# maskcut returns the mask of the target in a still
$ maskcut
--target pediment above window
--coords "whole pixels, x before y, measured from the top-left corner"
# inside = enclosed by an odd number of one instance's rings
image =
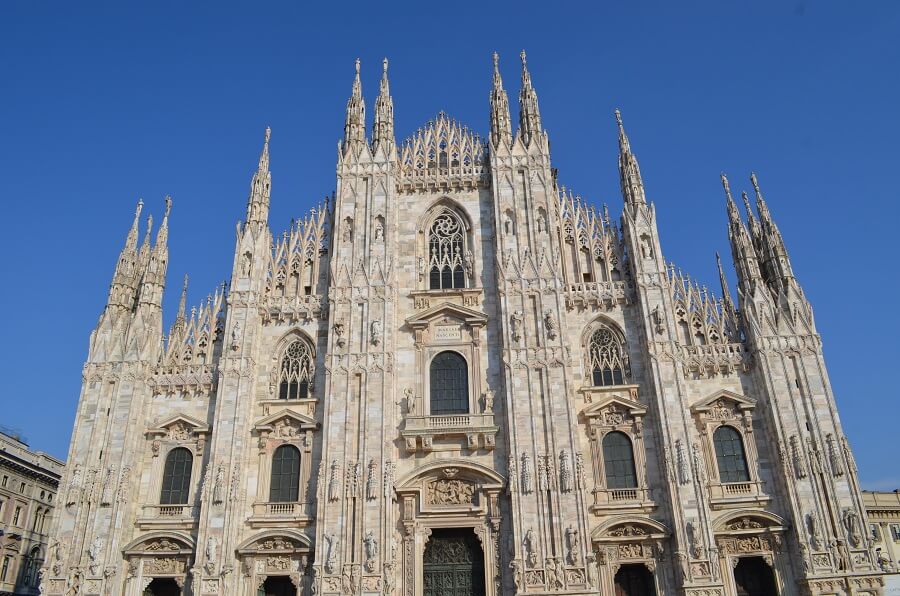
[[[630,418],[641,418],[646,415],[647,409],[641,404],[629,396],[624,395],[623,392],[600,394],[600,398],[593,402],[582,411],[582,415],[586,418],[605,425],[614,426],[625,423]]]
[[[718,421],[739,420],[745,417],[745,413],[751,415],[757,404],[756,400],[727,390],[719,390],[691,406],[692,412],[708,421]]]
[[[291,438],[299,436],[306,431],[317,430],[319,427],[318,423],[312,418],[290,410],[282,410],[258,420],[253,426],[253,430],[261,434],[270,434],[276,438]]]
[[[146,430],[145,433],[149,438],[160,438],[165,437],[173,441],[181,442],[195,440],[200,436],[207,435],[210,431],[209,426],[198,420],[186,415],[180,414],[160,422],[154,427]]]
[[[406,319],[407,324],[414,329],[424,329],[435,324],[439,324],[445,322],[475,328],[486,326],[488,319],[484,313],[470,308],[449,302],[444,302]]]
[[[610,399],[620,399],[623,403],[628,402],[638,405],[638,385],[634,385],[598,386],[588,386],[578,389],[584,400],[585,404],[599,404],[604,403]],[[587,415],[587,409],[591,409],[586,407],[585,414]]]

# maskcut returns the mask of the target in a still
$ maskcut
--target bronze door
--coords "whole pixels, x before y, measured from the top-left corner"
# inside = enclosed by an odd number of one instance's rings
[[[615,596],[652,596],[655,594],[652,575],[647,567],[641,564],[627,564],[621,566],[615,577]]]
[[[482,550],[475,535],[471,530],[435,529],[426,545],[423,559],[424,575],[424,596],[484,596],[484,571]]]

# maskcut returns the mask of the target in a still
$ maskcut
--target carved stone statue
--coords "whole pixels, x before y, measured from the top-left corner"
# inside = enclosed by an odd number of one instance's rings
[[[533,529],[529,528],[526,532],[523,542],[523,544],[526,556],[526,561],[529,567],[534,568],[537,563],[537,557],[535,541],[535,535]]]
[[[474,282],[475,273],[474,264],[474,256],[472,250],[466,250],[464,262],[466,274],[470,281]]]
[[[324,540],[326,544],[326,556],[325,569],[327,573],[331,574],[335,572],[335,557],[336,537],[333,533],[324,535]]]
[[[690,466],[684,442],[680,439],[676,439],[675,445],[676,455],[676,461],[680,484],[686,484],[692,481]]]
[[[494,397],[494,392],[489,388],[483,393],[484,407],[484,413],[493,413]]]
[[[377,499],[377,490],[378,478],[377,463],[373,458],[369,460],[368,469],[368,473],[366,485],[366,499],[371,501]]]
[[[364,547],[366,558],[365,564],[367,572],[372,572],[375,570],[376,558],[378,554],[378,543],[372,530],[369,530],[366,534],[363,540]]]
[[[544,312],[544,322],[548,338],[552,340],[556,339],[558,335],[558,325],[555,317],[552,310],[549,309]]]
[[[99,570],[104,542],[100,536],[96,536],[91,543],[88,550],[91,574],[96,576],[99,572]]]
[[[217,467],[217,469],[213,489],[213,504],[220,504],[224,503],[225,497],[225,467],[221,465]]]
[[[370,329],[371,341],[372,345],[377,346],[381,343],[382,331],[382,325],[380,320],[374,320],[371,322]]]
[[[577,565],[579,560],[579,555],[578,551],[579,543],[579,534],[577,529],[570,525],[565,529],[565,535],[567,550],[567,560],[570,565]]]
[[[343,347],[346,345],[345,330],[345,325],[342,319],[337,319],[333,325],[333,329],[338,347]]]
[[[533,475],[530,457],[527,452],[522,454],[522,490],[525,494],[529,494],[533,492]]]
[[[337,459],[334,459],[331,464],[328,495],[329,501],[334,502],[340,499],[341,482],[340,484],[340,464]]]
[[[509,565],[511,569],[516,593],[521,593],[524,587],[524,575],[521,562],[517,559],[512,559]]]
[[[560,489],[565,493],[571,492],[573,488],[572,474],[569,454],[566,450],[562,450],[559,455],[560,479]]]
[[[855,547],[859,546],[862,540],[862,536],[860,526],[859,515],[850,508],[844,510],[844,523],[848,533],[848,537],[851,545]]]
[[[510,316],[511,334],[512,339],[517,342],[521,341],[522,337],[522,328],[524,316],[521,310],[517,310]]]

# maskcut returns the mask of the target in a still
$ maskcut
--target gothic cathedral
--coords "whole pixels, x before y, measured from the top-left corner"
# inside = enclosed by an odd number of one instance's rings
[[[739,596],[883,594],[883,581],[869,538],[854,462],[840,424],[813,316],[755,175],[750,177],[756,205],[743,193],[743,216],[722,176],[737,291],[733,300],[720,261],[721,298],[665,262],[654,206],[647,201],[638,163],[617,111],[622,210],[619,220],[563,189],[557,178],[524,52],[516,131],[495,57],[486,140],[442,113],[398,146],[385,63],[369,140],[358,60],[337,160],[334,197],[275,236],[268,225],[271,181],[268,129],[237,238],[230,281],[194,309],[186,310],[186,282],[173,326],[163,334],[161,307],[167,267],[170,199],[158,231],[139,240],[140,202],[113,276],[106,306],[92,334],[55,531],[42,571],[44,593],[56,595],[336,595],[435,596],[546,594]]]

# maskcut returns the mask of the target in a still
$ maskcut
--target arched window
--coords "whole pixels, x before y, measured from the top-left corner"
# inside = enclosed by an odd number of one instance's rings
[[[465,226],[457,215],[445,209],[433,221],[428,231],[428,247],[429,289],[463,288],[466,286],[465,264]]]
[[[742,439],[740,433],[731,426],[721,426],[714,432],[713,439],[720,479],[721,483],[749,482],[749,473]]]
[[[275,450],[273,457],[272,464],[270,490],[270,502],[295,502],[299,499],[300,453],[294,445],[282,445]]]
[[[437,354],[431,362],[430,371],[430,414],[435,415],[469,413],[468,374],[467,363],[461,355],[455,352],[448,351]]]
[[[183,448],[177,448],[170,451],[166,459],[163,475],[160,499],[160,504],[164,505],[177,504],[187,504],[189,495],[193,456],[189,449]]]
[[[278,381],[279,390],[278,398],[287,400],[304,399],[309,397],[309,391],[312,362],[311,351],[308,344],[300,338],[289,344],[283,355],[279,366]]]
[[[606,486],[608,489],[637,488],[637,483],[632,445],[628,436],[621,432],[610,432],[604,437],[602,443]]]
[[[593,386],[600,386],[621,385],[625,383],[625,360],[623,344],[617,333],[605,326],[601,326],[592,333],[590,340],[588,350],[592,382]]]

